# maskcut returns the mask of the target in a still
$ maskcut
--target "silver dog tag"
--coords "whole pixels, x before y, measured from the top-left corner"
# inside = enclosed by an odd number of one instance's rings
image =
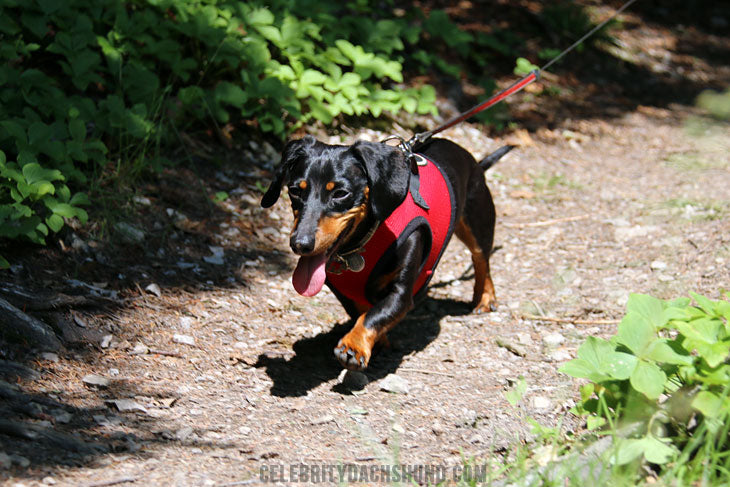
[[[353,253],[345,257],[346,265],[348,269],[354,272],[359,272],[363,270],[365,263],[364,259],[361,255],[357,253]]]

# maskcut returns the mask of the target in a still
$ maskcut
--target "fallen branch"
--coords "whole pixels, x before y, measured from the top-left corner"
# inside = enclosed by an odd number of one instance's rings
[[[124,483],[136,482],[140,477],[122,477],[120,478],[105,481],[101,481],[93,483],[87,485],[87,487],[104,487],[116,485]]]
[[[456,375],[449,373],[430,370],[423,369],[409,368],[400,367],[398,370],[400,371],[420,373],[430,375],[437,375],[449,377],[454,378]]]
[[[580,220],[588,218],[591,215],[587,214],[579,215],[536,222],[516,223],[510,223],[506,222],[501,224],[501,225],[509,227],[523,228],[528,227],[537,227],[548,226],[560,223]]]
[[[14,306],[4,299],[0,297],[0,335],[8,339],[29,343],[33,347],[38,348],[44,351],[58,351],[61,347],[61,343],[49,325],[33,317],[28,315]]]
[[[174,352],[161,350],[153,349],[149,349],[148,352],[150,354],[155,354],[164,356],[180,358],[185,358],[181,354]]]
[[[522,313],[521,317],[524,319],[538,320],[551,322],[562,323],[567,323],[589,325],[605,325],[616,324],[620,323],[620,320],[594,320],[571,318],[567,318],[551,317],[535,315],[527,313]]]

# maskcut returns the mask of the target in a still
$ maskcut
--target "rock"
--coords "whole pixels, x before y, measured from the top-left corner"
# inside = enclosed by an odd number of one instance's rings
[[[213,255],[209,256],[203,257],[203,260],[207,263],[214,265],[225,265],[224,254],[224,250],[222,247],[212,246],[208,246]]]
[[[405,428],[404,430],[403,426],[398,423],[394,423],[396,424],[393,424],[392,429],[395,432],[401,434],[401,435],[405,433]]]
[[[546,409],[550,408],[551,404],[550,400],[547,398],[543,396],[535,396],[532,400],[532,406],[536,409]]]
[[[549,360],[553,362],[564,362],[572,359],[572,355],[568,352],[564,350],[554,350],[548,354]]]
[[[501,337],[496,337],[496,343],[497,345],[504,348],[513,353],[521,357],[525,357],[527,354],[525,347],[518,343],[509,339]]]
[[[68,424],[72,420],[73,416],[71,413],[61,410],[57,410],[57,411],[53,413],[54,420],[58,423],[64,424]]]
[[[144,288],[147,292],[156,296],[157,297],[161,297],[161,291],[160,286],[155,283],[150,284]]]
[[[195,346],[195,341],[194,337],[188,335],[180,334],[174,334],[173,339],[173,343],[183,344],[191,346]]]
[[[42,483],[46,485],[56,485],[57,483],[57,482],[53,477],[47,476],[42,479]]]
[[[364,373],[356,371],[344,370],[340,374],[338,378],[342,386],[350,390],[361,390],[369,383],[369,379]]]
[[[11,467],[12,465],[12,461],[10,457],[10,456],[3,452],[0,452],[0,468],[7,469]]]
[[[239,433],[240,433],[245,436],[249,435],[251,432],[252,431],[250,427],[244,426],[242,426],[238,428]]]
[[[82,382],[87,385],[90,385],[102,388],[106,388],[111,384],[111,380],[105,377],[95,374],[88,374],[82,378]]]
[[[381,390],[388,392],[394,393],[407,394],[409,391],[409,385],[407,381],[401,377],[395,374],[390,374],[381,380],[379,385]]]
[[[522,344],[523,345],[532,345],[533,341],[529,333],[521,332],[517,332],[516,335],[518,343]]]
[[[50,352],[45,352],[41,354],[41,358],[48,361],[55,363],[58,363],[60,359],[58,355],[54,353]]]
[[[193,432],[193,428],[189,426],[187,426],[178,430],[175,434],[175,438],[179,441],[185,441]]]
[[[445,429],[443,425],[441,423],[437,422],[431,426],[431,431],[437,436],[439,436],[445,433]]]
[[[119,412],[130,412],[137,411],[147,413],[146,408],[135,401],[130,399],[113,399],[104,401],[108,404],[111,404],[115,406]]]
[[[101,348],[108,348],[110,345],[113,338],[113,334],[106,334],[102,339],[100,343]]]
[[[562,334],[555,332],[557,333],[552,333],[542,336],[542,342],[545,347],[550,349],[557,348],[561,344],[565,342],[565,338]]]
[[[148,353],[149,352],[149,348],[147,346],[140,342],[138,342],[133,349],[129,352],[131,356],[132,355],[143,355]]]
[[[138,244],[142,243],[145,239],[145,232],[135,226],[125,222],[118,222],[114,227],[120,240],[124,243],[131,244]]]
[[[26,468],[30,466],[30,460],[25,457],[18,455],[10,455],[10,459],[13,460],[11,461],[22,468]]]
[[[661,261],[656,260],[652,262],[651,261],[650,268],[653,270],[664,270],[667,268],[667,264]]]
[[[186,330],[190,328],[193,322],[193,318],[188,316],[184,316],[179,318],[179,325],[181,328]]]

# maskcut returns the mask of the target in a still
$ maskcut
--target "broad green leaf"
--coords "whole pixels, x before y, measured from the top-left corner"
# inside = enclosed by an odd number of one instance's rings
[[[697,304],[704,312],[710,316],[716,316],[715,309],[715,303],[711,300],[703,296],[696,293],[690,292],[690,296],[694,299]]]
[[[328,78],[322,73],[316,70],[310,69],[306,69],[302,74],[298,82],[302,85],[320,85],[324,83]]]
[[[695,341],[703,342],[709,344],[715,344],[718,340],[718,335],[722,327],[722,323],[720,320],[707,318],[693,320],[689,323],[677,322],[676,325],[678,330],[688,339]]]
[[[59,170],[53,169],[44,169],[39,164],[34,162],[23,166],[22,172],[28,184],[32,184],[41,181],[48,181],[63,180],[65,179],[63,175]]]
[[[603,360],[603,368],[612,378],[620,380],[625,380],[629,378],[635,369],[639,359],[633,355],[621,352],[612,351],[611,353],[606,354]]]
[[[626,346],[637,356],[643,357],[645,350],[651,342],[657,339],[655,327],[643,316],[638,313],[630,310],[623,318],[618,327],[618,332],[616,336],[617,341]]]
[[[53,214],[45,219],[47,225],[53,232],[57,232],[63,227],[64,223],[63,218],[56,214]]]
[[[678,454],[678,450],[671,443],[668,439],[664,441],[653,436],[653,435],[649,435],[643,439],[643,449],[645,459],[650,463],[661,465],[665,464],[674,458]]]
[[[699,411],[705,416],[711,418],[717,417],[723,412],[722,403],[723,403],[722,399],[715,394],[709,391],[703,390],[698,393],[692,401],[692,407]]]
[[[10,265],[8,261],[1,255],[0,256],[0,269],[6,269],[10,267]]]
[[[633,388],[642,393],[649,399],[656,400],[663,391],[666,380],[666,375],[656,364],[640,359],[630,377],[630,382]]]
[[[667,320],[664,311],[664,305],[659,299],[643,294],[631,293],[626,306],[627,313],[634,312],[645,319],[656,329],[660,329],[665,325]]]
[[[646,351],[646,358],[659,362],[677,365],[690,365],[693,363],[693,359],[690,355],[677,353],[666,341],[666,339],[659,339],[651,344]]]
[[[611,458],[612,462],[617,465],[626,465],[640,458],[645,449],[644,438],[639,439],[622,439],[617,442],[615,451]]]
[[[600,428],[605,425],[608,421],[604,418],[599,416],[590,416],[586,418],[586,425],[588,430],[591,431]]]

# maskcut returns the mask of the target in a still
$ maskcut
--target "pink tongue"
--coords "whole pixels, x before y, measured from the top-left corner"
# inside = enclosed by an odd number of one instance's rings
[[[292,277],[292,282],[295,289],[299,294],[309,297],[313,296],[320,292],[324,284],[326,277],[325,269],[327,258],[326,253],[313,256],[301,256]]]

